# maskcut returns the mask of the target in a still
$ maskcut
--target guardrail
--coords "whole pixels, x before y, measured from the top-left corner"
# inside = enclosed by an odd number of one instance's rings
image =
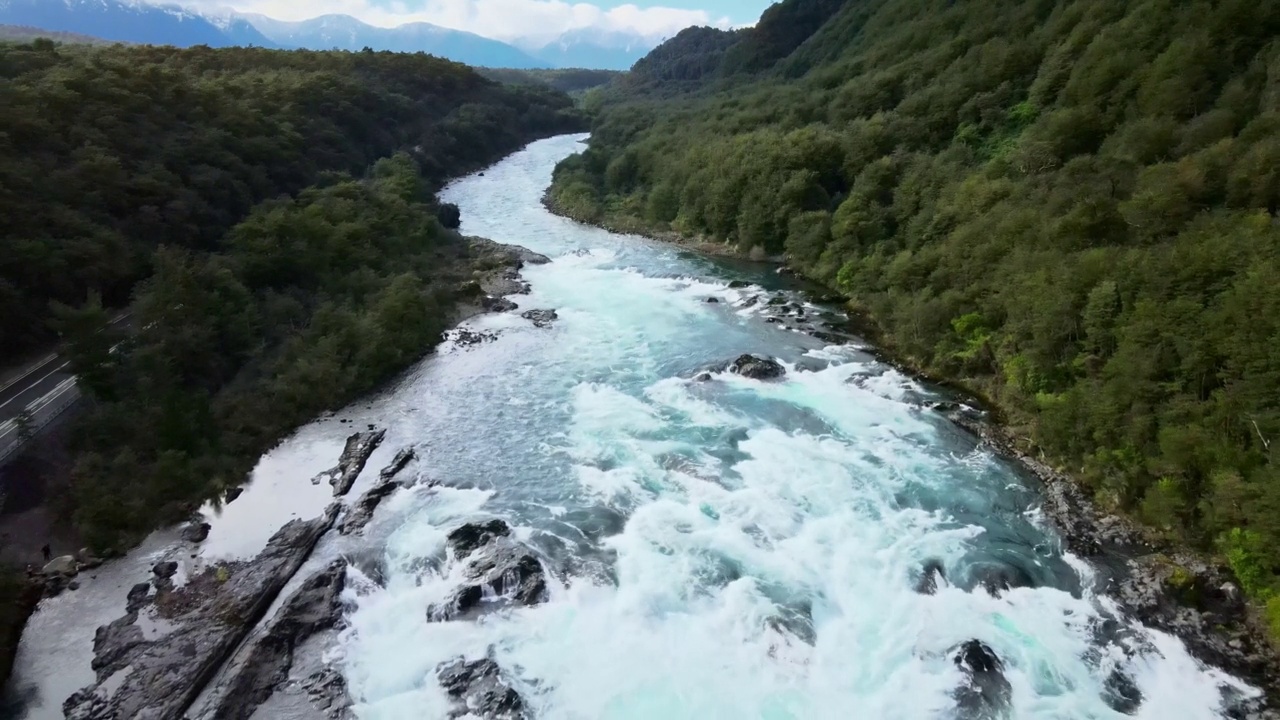
[[[11,420],[0,425],[0,465],[4,464],[18,454],[27,442],[74,405],[81,397],[74,378],[69,378],[58,385],[51,391],[28,406],[25,411],[29,420],[24,424],[16,420]]]

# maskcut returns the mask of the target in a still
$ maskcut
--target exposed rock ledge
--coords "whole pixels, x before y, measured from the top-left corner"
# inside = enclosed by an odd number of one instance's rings
[[[1004,456],[1014,459],[1038,478],[1042,484],[1043,513],[1061,533],[1068,548],[1076,554],[1097,559],[1114,573],[1104,591],[1142,623],[1180,637],[1195,657],[1243,679],[1264,691],[1266,702],[1240,703],[1229,717],[1262,720],[1280,720],[1280,657],[1267,640],[1267,630],[1251,615],[1230,570],[1207,558],[1186,552],[1161,552],[1141,526],[1130,520],[1100,511],[1075,480],[1019,450],[1005,430],[961,412],[946,413],[951,420],[971,431]]]
[[[264,614],[334,520],[339,508],[334,504],[321,517],[307,521],[295,520],[285,525],[268,542],[263,551],[251,561],[213,566],[175,590],[161,587],[149,605],[130,612],[98,630],[94,642],[96,683],[72,695],[62,705],[67,718],[77,720],[167,720],[181,715],[249,631]]]
[[[237,649],[258,624],[342,511],[342,503],[335,502],[317,519],[291,521],[274,534],[254,559],[213,565],[176,588],[171,577],[178,569],[174,563],[158,563],[151,583],[141,582],[129,591],[126,615],[98,629],[94,641],[95,683],[75,693],[62,704],[66,717],[75,720],[165,720],[181,717],[211,681],[218,680],[204,706],[213,705],[215,718],[246,718],[288,675],[294,647],[312,634],[334,625],[339,617],[338,599],[345,576],[345,563],[335,563],[306,581],[268,625],[237,653]],[[373,429],[350,436],[337,467],[318,476],[313,482],[330,479],[339,495],[347,493],[385,433]],[[382,471],[378,488],[394,484],[394,477],[413,459],[412,451],[403,451]],[[368,515],[388,490],[374,499],[367,493],[346,520],[361,527],[361,508],[368,504]],[[336,694],[341,683],[324,682],[321,694]],[[328,698],[333,710],[342,709],[338,698]]]

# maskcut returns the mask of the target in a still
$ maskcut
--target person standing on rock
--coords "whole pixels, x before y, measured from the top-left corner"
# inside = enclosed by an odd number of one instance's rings
[[[47,564],[51,559],[51,548],[49,544],[45,544],[41,549],[43,559]]]

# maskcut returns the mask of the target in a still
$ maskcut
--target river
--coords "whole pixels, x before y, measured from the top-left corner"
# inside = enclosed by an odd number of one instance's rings
[[[497,339],[465,347],[448,343],[385,392],[308,426],[265,458],[244,498],[220,511],[203,552],[207,558],[249,556],[288,517],[319,512],[329,494],[307,480],[332,462],[351,427],[372,423],[388,429],[375,469],[400,448],[416,446],[424,482],[385,501],[363,537],[327,540],[309,567],[347,553],[379,583],[351,569],[348,622],[326,657],[342,668],[361,720],[448,718],[450,703],[434,678],[437,666],[458,656],[495,658],[538,717],[545,720],[945,719],[957,717],[957,647],[977,639],[999,656],[1008,685],[1008,717],[1016,719],[1221,718],[1222,687],[1243,685],[1191,658],[1178,639],[1120,620],[1113,602],[1094,593],[1094,569],[1068,553],[1038,513],[1034,482],[926,405],[940,393],[884,365],[858,344],[833,346],[766,319],[768,297],[805,298],[769,267],[711,259],[663,244],[588,227],[551,215],[539,202],[556,162],[582,148],[580,135],[539,141],[485,171],[450,184],[442,196],[462,208],[463,232],[528,247],[553,259],[523,271],[533,291],[514,298],[523,309],[555,308],[559,320],[542,329],[512,313],[480,316],[466,324]],[[118,615],[124,593],[172,537],[160,535],[81,590],[46,604],[24,638],[15,687],[28,687],[22,718],[55,718],[63,696],[93,679],[87,666],[92,628]],[[426,610],[456,588],[456,569],[445,562],[445,535],[463,522],[504,518],[520,540],[537,549],[553,577],[549,602],[463,622],[428,622]],[[763,382],[721,372],[699,382],[701,370],[745,353],[776,357],[788,367],[784,380]],[[946,577],[932,594],[918,592],[921,568],[940,562]],[[982,583],[1001,576],[1017,587],[992,593]],[[1120,691],[1141,703],[1118,712]],[[805,304],[809,316],[833,311]]]
[[[1113,669],[1130,677],[1144,699],[1135,715],[1146,718],[1217,718],[1223,674],[1200,667],[1174,638],[1137,627],[1129,642],[1099,643],[1099,627],[1115,606],[1092,593],[1089,565],[1063,553],[1059,539],[1037,518],[1035,493],[1026,478],[920,402],[932,393],[854,346],[834,347],[766,321],[758,309],[739,306],[777,278],[766,270],[728,265],[657,243],[576,224],[548,213],[539,202],[556,161],[582,148],[579,135],[540,141],[486,171],[451,184],[442,196],[461,207],[464,232],[529,247],[554,261],[525,269],[533,294],[516,298],[523,308],[555,308],[561,319],[542,330],[511,314],[485,316],[472,324],[499,333],[497,341],[433,357],[381,403],[392,443],[425,445],[427,474],[443,486],[398,497],[377,520],[387,576],[385,586],[360,584],[340,655],[362,719],[389,720],[446,716],[448,703],[433,679],[436,665],[458,655],[493,657],[509,672],[540,718],[595,720],[705,718],[946,718],[955,713],[954,689],[963,681],[953,650],[969,639],[982,640],[1004,661],[1014,718],[1126,718],[1104,700]],[[454,587],[441,565],[446,532],[464,520],[503,517],[544,554],[560,578],[548,604],[462,623],[428,623],[423,610]],[[700,368],[748,352],[777,357],[789,367],[785,381],[764,383],[722,373],[707,383],[691,380]],[[929,596],[914,589],[921,566],[940,559],[950,580]],[[978,582],[999,568],[1031,584],[992,596]],[[757,285],[731,290],[734,278]]]

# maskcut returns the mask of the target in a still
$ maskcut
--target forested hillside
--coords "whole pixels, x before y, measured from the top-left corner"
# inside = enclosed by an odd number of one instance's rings
[[[1223,553],[1254,597],[1265,600],[1280,591],[1280,471],[1274,461],[1280,430],[1280,4],[1235,0],[786,0],[768,11],[757,27],[735,33],[686,31],[636,66],[636,76],[609,89],[588,151],[561,164],[548,201],[578,219],[704,238],[758,254],[785,253],[790,265],[846,294],[883,334],[881,340],[923,370],[962,381],[995,401],[1012,427],[1086,482],[1105,505],[1133,513],[1163,534]],[[1270,606],[1280,628],[1280,599]]]
[[[50,345],[61,331],[91,405],[75,435],[76,466],[68,509],[97,548],[121,548],[132,538],[243,479],[256,457],[297,424],[354,398],[433,347],[470,269],[467,244],[456,234],[457,209],[439,204],[432,192],[447,178],[484,166],[536,137],[584,128],[568,97],[547,88],[501,86],[463,66],[421,54],[284,52],[255,49],[60,46],[39,41],[0,47],[0,341],[10,356]],[[134,332],[119,334],[105,328],[109,310],[132,304]]]

